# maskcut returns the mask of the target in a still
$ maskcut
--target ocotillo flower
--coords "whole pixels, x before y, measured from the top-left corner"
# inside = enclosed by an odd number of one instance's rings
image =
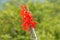
[[[35,28],[36,28],[36,22],[33,21],[33,18],[31,12],[28,10],[27,9],[26,5],[20,5],[20,14],[22,18],[23,23],[22,26],[23,24],[23,29],[26,30],[30,30],[30,27]]]

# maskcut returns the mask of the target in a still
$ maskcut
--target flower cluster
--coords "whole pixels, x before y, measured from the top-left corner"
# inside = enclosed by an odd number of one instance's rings
[[[22,18],[23,24],[22,23],[23,27],[23,30],[30,30],[30,27],[35,28],[36,28],[36,22],[33,21],[33,18],[31,12],[28,10],[27,9],[26,5],[20,5],[20,14]]]

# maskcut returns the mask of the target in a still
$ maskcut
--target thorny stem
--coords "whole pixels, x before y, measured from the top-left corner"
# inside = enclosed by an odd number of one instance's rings
[[[31,35],[32,39],[33,40],[38,40],[36,33],[34,29],[34,28],[31,27],[30,30]]]

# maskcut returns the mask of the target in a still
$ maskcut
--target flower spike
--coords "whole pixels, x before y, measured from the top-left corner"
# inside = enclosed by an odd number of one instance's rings
[[[30,30],[30,27],[35,28],[36,28],[36,26],[37,22],[34,22],[33,19],[31,12],[28,10],[27,11],[27,6],[25,5],[21,5],[20,8],[20,14],[22,18],[23,24],[22,23],[23,27],[23,30]]]

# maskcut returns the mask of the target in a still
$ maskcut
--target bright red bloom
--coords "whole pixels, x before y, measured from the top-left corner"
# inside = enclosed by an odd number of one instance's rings
[[[20,14],[22,18],[23,22],[23,29],[26,30],[30,30],[30,27],[36,28],[36,22],[33,22],[33,18],[31,12],[27,10],[27,9],[26,5],[21,5],[20,8]]]

